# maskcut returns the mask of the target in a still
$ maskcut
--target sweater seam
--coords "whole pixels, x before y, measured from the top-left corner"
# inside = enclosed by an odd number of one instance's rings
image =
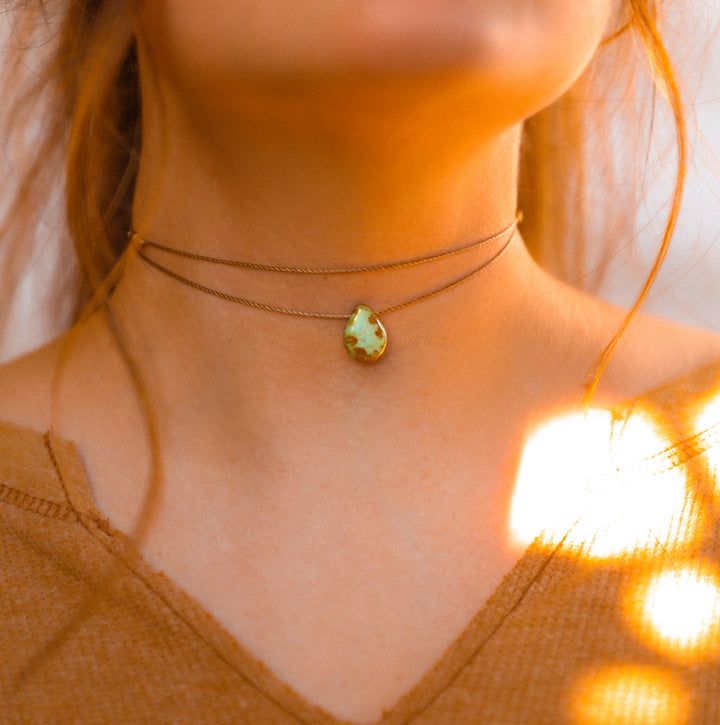
[[[72,508],[75,519],[86,531],[114,560],[116,569],[110,572],[105,580],[100,585],[106,589],[123,571],[140,584],[180,621],[193,632],[196,637],[222,662],[240,677],[262,696],[299,723],[307,722],[290,711],[280,702],[255,684],[248,676],[219,650],[212,642],[207,639],[194,623],[180,612],[137,566],[138,561],[143,561],[141,554],[133,549],[131,539],[122,540],[111,531],[109,522],[90,516],[81,514],[76,509]],[[58,462],[50,435],[45,434],[44,443],[58,480],[71,506],[73,505],[61,467]],[[57,646],[70,630],[60,632],[60,639],[56,638],[50,645]],[[121,548],[111,545],[110,541],[114,541]],[[88,523],[94,523],[96,527],[91,527]]]
[[[37,497],[3,483],[0,483],[0,502],[48,518],[64,521],[79,521],[78,513],[72,508],[62,504],[39,497]]]

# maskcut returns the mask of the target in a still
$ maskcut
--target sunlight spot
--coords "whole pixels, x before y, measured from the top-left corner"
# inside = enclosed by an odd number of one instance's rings
[[[707,403],[698,417],[695,424],[695,430],[700,434],[701,444],[706,450],[706,456],[715,478],[714,487],[715,494],[720,496],[720,488],[717,483],[720,472],[720,394]]]
[[[603,670],[581,681],[576,691],[573,706],[575,719],[578,725],[683,725],[688,721],[689,708],[687,695],[671,675],[655,668],[635,666],[614,666]]]
[[[670,547],[687,543],[696,531],[689,519],[680,520],[688,490],[684,468],[670,465],[659,454],[671,445],[657,430],[648,414],[639,411],[625,421],[614,421],[609,411],[592,410],[586,415],[574,414],[552,420],[535,432],[524,448],[511,510],[511,530],[518,543],[528,544],[542,532],[548,544],[556,543],[569,533],[567,541],[571,546],[582,547],[582,555],[596,559],[612,558],[633,552],[640,553],[659,544]]]
[[[706,659],[720,654],[720,573],[713,565],[696,562],[655,574],[629,589],[624,602],[626,615],[632,627],[647,644],[665,655],[680,659],[691,660]]]

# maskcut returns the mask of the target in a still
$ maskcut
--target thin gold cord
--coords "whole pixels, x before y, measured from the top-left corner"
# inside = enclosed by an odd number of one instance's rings
[[[129,232],[130,239],[141,248],[146,247],[152,247],[168,253],[198,261],[214,264],[236,267],[260,271],[314,275],[333,275],[361,273],[405,268],[436,261],[455,255],[473,250],[499,239],[514,231],[522,220],[522,212],[518,211],[514,220],[499,232],[489,237],[474,242],[467,246],[425,257],[393,263],[373,265],[351,268],[303,268],[271,265],[212,257],[170,247],[142,238],[134,231]]]
[[[164,274],[192,288],[230,302],[261,310],[300,317],[319,319],[330,319],[345,320],[349,319],[352,313],[328,313],[312,312],[275,306],[239,297],[217,290],[208,287],[189,279],[165,267],[145,255],[142,243],[136,254],[148,264]],[[513,230],[512,236],[498,252],[473,270],[443,287],[401,303],[376,311],[377,315],[382,316],[403,309],[441,294],[469,281],[487,269],[500,259],[506,252],[516,236],[517,221],[508,228]],[[420,262],[403,263],[406,267]]]

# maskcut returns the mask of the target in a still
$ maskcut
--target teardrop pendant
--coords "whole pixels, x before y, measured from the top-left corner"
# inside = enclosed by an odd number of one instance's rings
[[[366,363],[378,360],[386,350],[388,338],[386,330],[373,310],[366,305],[360,304],[354,310],[347,323],[344,334],[344,345],[349,355],[355,360]]]

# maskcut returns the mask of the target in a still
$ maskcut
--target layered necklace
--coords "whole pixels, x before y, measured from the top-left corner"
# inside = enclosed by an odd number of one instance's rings
[[[518,212],[512,222],[495,234],[462,247],[428,256],[393,263],[347,268],[308,268],[272,265],[213,257],[175,248],[142,238],[134,230],[129,233],[130,242],[137,247],[138,256],[147,264],[171,278],[189,287],[229,302],[260,310],[298,317],[346,321],[343,337],[344,348],[354,360],[365,363],[377,361],[386,351],[388,344],[388,333],[381,319],[392,313],[430,299],[471,280],[500,260],[507,251],[516,235],[518,225],[522,219],[522,213]],[[259,272],[301,275],[348,275],[402,269],[430,263],[467,252],[503,238],[508,239],[496,253],[462,276],[434,290],[376,311],[364,303],[357,304],[351,312],[329,313],[292,309],[235,296],[209,287],[183,276],[161,264],[146,253],[151,248],[173,255],[203,263],[247,269]]]

